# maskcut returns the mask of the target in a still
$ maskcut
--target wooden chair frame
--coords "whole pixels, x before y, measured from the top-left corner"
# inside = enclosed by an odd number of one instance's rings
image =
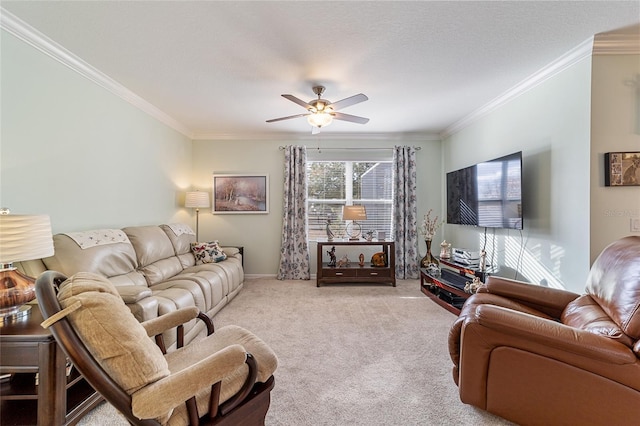
[[[220,383],[213,384],[209,412],[200,418],[198,414],[194,397],[185,402],[191,425],[264,425],[264,419],[270,403],[270,392],[274,385],[274,379],[272,375],[265,383],[255,382],[257,375],[257,364],[252,355],[248,354],[246,362],[249,368],[249,375],[239,392],[222,404],[218,404],[220,389]],[[107,374],[93,357],[73,328],[67,318],[62,318],[50,326],[51,333],[66,355],[91,386],[127,418],[131,424],[142,426],[156,426],[161,424],[153,419],[139,419],[132,412],[132,401],[130,396]],[[47,271],[36,280],[36,294],[43,317],[46,319],[62,310],[57,298],[58,285],[67,279],[65,275],[54,271]],[[214,326],[210,318],[202,312],[197,317],[205,322],[209,336],[214,332]],[[178,347],[182,347],[184,335],[182,325],[178,325]],[[161,335],[157,335],[156,341],[163,353],[167,352]]]

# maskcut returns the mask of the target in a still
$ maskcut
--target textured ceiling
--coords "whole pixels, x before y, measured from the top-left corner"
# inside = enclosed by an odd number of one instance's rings
[[[264,120],[306,112],[301,107],[279,96],[288,93],[308,101],[314,98],[311,87],[317,83],[327,86],[324,98],[334,101],[359,93],[367,94],[369,101],[347,108],[342,112],[371,118],[367,125],[334,121],[323,133],[419,133],[438,134],[502,94],[596,34],[620,29],[640,22],[640,1],[472,1],[355,2],[337,1],[298,2],[142,1],[2,1],[3,8],[184,125],[194,137],[278,133],[307,134],[311,129],[304,118],[268,124]]]

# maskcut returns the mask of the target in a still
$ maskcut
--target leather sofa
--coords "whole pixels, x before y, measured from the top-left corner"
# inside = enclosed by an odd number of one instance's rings
[[[470,404],[522,425],[623,425],[637,423],[640,416],[640,236],[630,236],[614,242],[604,250],[592,265],[586,285],[586,293],[582,295],[563,290],[532,285],[503,278],[493,277],[465,302],[460,314],[450,330],[449,349],[453,365],[453,374],[462,402]]]
[[[112,282],[131,311],[140,322],[146,321],[182,308],[194,306],[211,318],[241,291],[243,286],[244,274],[240,249],[235,247],[220,247],[227,258],[216,262],[196,264],[196,258],[191,248],[191,243],[195,243],[195,233],[187,226],[180,223],[156,226],[137,226],[120,229],[106,229],[53,235],[55,256],[39,260],[24,262],[18,266],[25,274],[36,277],[46,270],[58,271],[69,277],[79,272],[91,272],[105,277]],[[184,343],[188,343],[200,335],[206,335],[206,327],[202,321],[192,320],[184,325]],[[176,336],[175,330],[164,335],[166,347],[170,349],[175,348]]]

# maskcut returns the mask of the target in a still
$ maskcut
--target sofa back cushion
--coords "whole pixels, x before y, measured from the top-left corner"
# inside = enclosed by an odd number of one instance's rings
[[[134,317],[110,281],[96,274],[79,272],[59,286],[58,299],[62,308],[71,308],[68,318],[76,332],[96,360],[110,377],[115,381],[129,394],[170,374],[167,362],[160,349],[147,334],[144,328]]]
[[[134,248],[140,271],[144,274],[149,285],[152,285],[161,282],[178,274],[184,269],[175,254],[174,248],[166,233],[158,226],[139,226],[137,227],[128,227],[123,229]]]
[[[583,295],[569,303],[563,312],[560,319],[563,324],[597,334],[603,335],[612,339],[617,340],[630,347],[634,344],[634,340],[625,334],[619,326],[609,317],[595,300],[590,295]]]
[[[618,325],[625,334],[636,340],[640,339],[640,236],[630,236],[619,240],[606,247],[593,264],[587,280],[586,291],[614,323]]]
[[[192,243],[196,242],[195,232],[187,225],[179,223],[168,224],[160,225],[160,227],[167,235],[173,246],[175,254],[184,268],[185,268],[195,265],[195,259],[190,247]]]
[[[53,236],[55,255],[42,260],[48,269],[61,272],[67,276],[71,276],[79,272],[91,272],[115,280],[118,284],[129,285],[147,285],[143,276],[136,271],[138,264],[133,246],[123,231],[115,229],[105,229],[64,234],[58,234]]]

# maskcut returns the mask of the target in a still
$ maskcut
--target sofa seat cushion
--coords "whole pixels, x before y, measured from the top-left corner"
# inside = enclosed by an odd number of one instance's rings
[[[60,285],[58,299],[63,309],[79,303],[80,307],[68,315],[69,320],[80,337],[103,368],[129,395],[146,385],[169,375],[169,367],[160,349],[148,336],[144,328],[133,316],[112,284],[105,278],[95,274],[79,272]]]
[[[595,300],[590,295],[583,295],[568,304],[561,317],[561,322],[566,325],[605,336],[618,341],[630,347],[634,344],[633,339],[625,334],[619,326],[609,317]]]
[[[154,296],[171,293],[176,297],[177,305],[181,305],[178,307],[188,307],[193,306],[197,307],[200,311],[205,312],[208,310],[207,302],[200,285],[192,280],[182,279],[178,277],[173,278],[154,285],[150,287]]]
[[[205,270],[217,272],[224,277],[224,281],[228,283],[228,288],[227,293],[232,293],[244,282],[244,271],[242,265],[241,257],[233,257],[229,256],[226,260],[216,263],[212,263],[197,265],[185,269],[185,272],[193,272]]]
[[[205,299],[206,307],[206,313],[209,313],[211,309],[217,306],[224,298],[228,293],[228,287],[224,274],[218,271],[204,270],[190,270],[184,271],[172,279],[193,281],[195,283],[199,286]]]

